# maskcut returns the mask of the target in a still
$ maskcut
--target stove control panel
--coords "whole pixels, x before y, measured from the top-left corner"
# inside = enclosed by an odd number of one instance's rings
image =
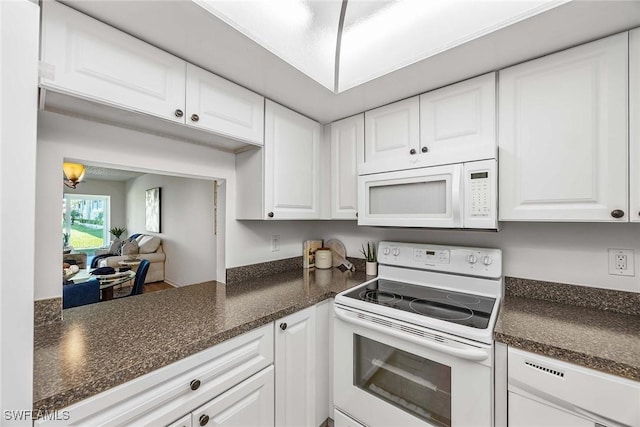
[[[379,242],[378,255],[378,260],[381,265],[385,265],[435,271],[439,272],[460,274],[490,278],[498,278],[502,276],[501,250],[497,249],[463,247],[394,242]]]
[[[450,261],[450,252],[447,250],[441,250],[418,248],[414,248],[414,261],[419,262],[439,264],[448,264]]]

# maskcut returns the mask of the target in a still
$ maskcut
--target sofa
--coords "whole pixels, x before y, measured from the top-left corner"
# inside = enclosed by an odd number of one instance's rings
[[[145,283],[149,283],[163,281],[165,277],[165,265],[166,255],[163,250],[161,239],[156,236],[151,236],[142,234],[130,237],[127,241],[135,240],[138,245],[138,250],[135,254],[138,260],[146,259],[151,263],[145,279]],[[111,267],[115,268],[122,267],[118,262],[130,259],[130,255],[113,255],[105,258],[102,258],[97,261],[97,267]],[[110,252],[109,251],[96,251],[96,256],[107,254]]]

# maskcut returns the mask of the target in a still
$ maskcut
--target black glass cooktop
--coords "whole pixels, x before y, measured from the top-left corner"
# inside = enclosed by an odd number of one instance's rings
[[[480,329],[486,329],[488,325],[495,299],[487,297],[416,285],[382,279],[378,279],[363,287],[359,287],[343,295],[347,297],[404,311]]]

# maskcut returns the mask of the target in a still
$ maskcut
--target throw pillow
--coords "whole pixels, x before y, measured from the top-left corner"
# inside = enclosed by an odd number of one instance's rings
[[[130,241],[126,241],[122,244],[120,252],[120,255],[127,255],[138,254],[139,252],[138,242],[136,240],[132,240]]]
[[[118,255],[122,242],[122,240],[118,239],[117,239],[112,242],[110,247],[108,251],[109,254]]]
[[[139,253],[143,254],[154,253],[156,252],[161,243],[161,239],[156,236],[143,235],[139,237],[137,242],[139,247]]]

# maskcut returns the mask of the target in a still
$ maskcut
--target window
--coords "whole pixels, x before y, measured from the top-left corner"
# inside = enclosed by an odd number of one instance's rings
[[[63,233],[69,236],[67,246],[71,246],[75,250],[88,250],[105,247],[109,244],[110,214],[110,196],[105,196],[87,195],[65,194],[63,199],[62,214],[62,227]]]

